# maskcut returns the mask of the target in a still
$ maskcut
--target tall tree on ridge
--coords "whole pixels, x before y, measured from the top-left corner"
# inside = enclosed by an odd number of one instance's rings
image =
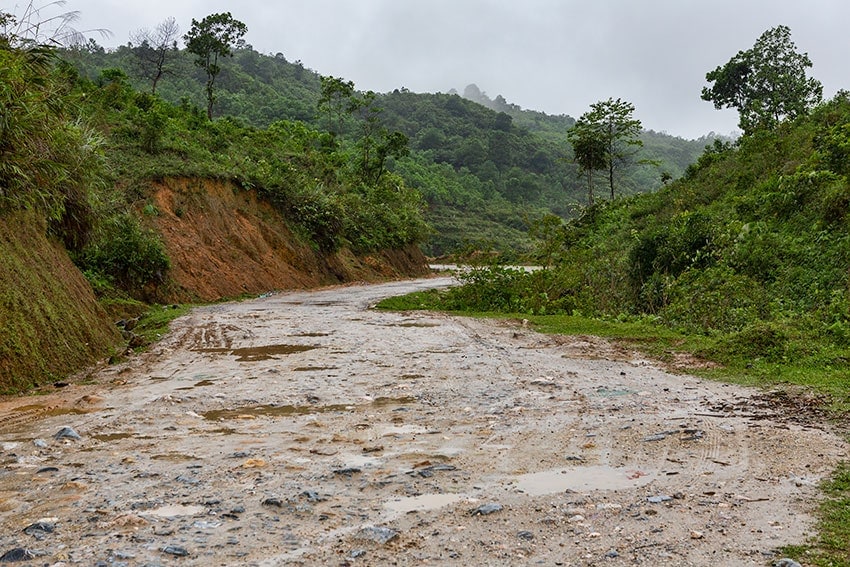
[[[232,56],[232,48],[241,48],[244,44],[243,36],[247,33],[247,27],[244,23],[233,18],[230,12],[209,15],[199,22],[193,18],[191,28],[184,36],[187,50],[197,56],[195,60],[195,65],[203,69],[207,75],[207,81],[205,89],[207,98],[207,117],[212,120],[212,111],[214,100],[214,82],[221,69],[218,63],[220,57]]]
[[[813,65],[806,53],[798,53],[787,26],[778,26],[763,33],[750,50],[740,51],[725,64],[706,74],[706,80],[713,83],[710,87],[703,87],[701,98],[714,103],[715,108],[736,108],[739,112],[739,126],[746,135],[760,129],[772,129],[784,119],[790,119],[807,114],[810,109],[821,101],[823,88],[820,82],[806,76],[806,70]]]

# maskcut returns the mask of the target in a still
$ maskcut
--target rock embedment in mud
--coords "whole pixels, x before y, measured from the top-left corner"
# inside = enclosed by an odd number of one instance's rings
[[[814,425],[718,408],[739,408],[763,393],[667,373],[637,355],[595,339],[546,337],[519,325],[425,313],[384,313],[367,309],[381,297],[451,283],[447,278],[271,295],[257,300],[203,307],[176,321],[172,333],[147,353],[102,371],[91,385],[72,385],[37,399],[14,399],[0,403],[0,555],[39,565],[513,565],[764,565],[780,559],[777,548],[804,540],[817,499],[816,485],[848,451],[840,439]],[[61,427],[71,427],[80,439],[51,439]]]

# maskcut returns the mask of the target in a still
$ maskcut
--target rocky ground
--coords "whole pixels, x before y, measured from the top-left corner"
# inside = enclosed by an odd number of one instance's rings
[[[277,294],[251,301],[202,307],[176,322],[172,333],[148,352],[99,371],[89,384],[72,385],[43,396],[5,400],[0,405],[0,559],[27,565],[167,566],[172,565],[769,565],[779,546],[805,541],[819,495],[815,485],[849,452],[844,442],[811,419],[800,419],[774,394],[675,375],[629,351],[586,337],[548,337],[515,323],[465,319],[430,313],[382,313],[367,308],[381,297],[449,283],[448,278]]]

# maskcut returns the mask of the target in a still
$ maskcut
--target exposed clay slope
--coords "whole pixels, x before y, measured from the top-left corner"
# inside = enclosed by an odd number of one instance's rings
[[[120,340],[118,331],[98,304],[88,283],[72,263],[63,247],[45,237],[45,226],[32,213],[14,213],[0,217],[0,391],[20,391],[40,383],[76,372],[103,356]]]
[[[153,200],[159,212],[154,222],[163,238],[172,262],[171,277],[175,287],[167,293],[169,298],[181,300],[192,299],[207,301],[274,290],[295,289],[359,280],[373,280],[392,277],[422,275],[427,271],[426,259],[417,248],[401,251],[389,251],[362,258],[343,252],[327,257],[314,250],[289,230],[282,216],[270,205],[258,197],[255,191],[241,189],[229,182],[191,179],[167,179],[154,186]]]

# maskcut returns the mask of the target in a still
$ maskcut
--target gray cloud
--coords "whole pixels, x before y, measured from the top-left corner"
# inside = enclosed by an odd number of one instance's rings
[[[79,29],[108,28],[115,34],[111,40],[97,40],[104,45],[126,44],[131,30],[154,26],[167,17],[175,17],[185,32],[191,21],[215,12],[228,11],[248,25],[247,41],[262,53],[281,53],[321,73],[352,79],[360,89],[384,92],[403,86],[417,92],[443,92],[475,83],[491,96],[501,95],[524,108],[578,117],[594,102],[616,96],[632,102],[645,127],[687,137],[697,137],[710,131],[729,133],[738,121],[735,111],[718,111],[699,97],[706,73],[727,60],[738,51],[749,48],[763,31],[780,24],[788,25],[799,50],[808,52],[815,65],[811,74],[823,82],[827,96],[850,86],[843,83],[850,74],[850,38],[842,28],[850,15],[850,6],[843,0],[717,0],[710,2],[686,0],[287,0],[279,2],[251,0],[239,2],[187,0],[169,3],[162,0],[69,0],[64,9],[81,11]]]

